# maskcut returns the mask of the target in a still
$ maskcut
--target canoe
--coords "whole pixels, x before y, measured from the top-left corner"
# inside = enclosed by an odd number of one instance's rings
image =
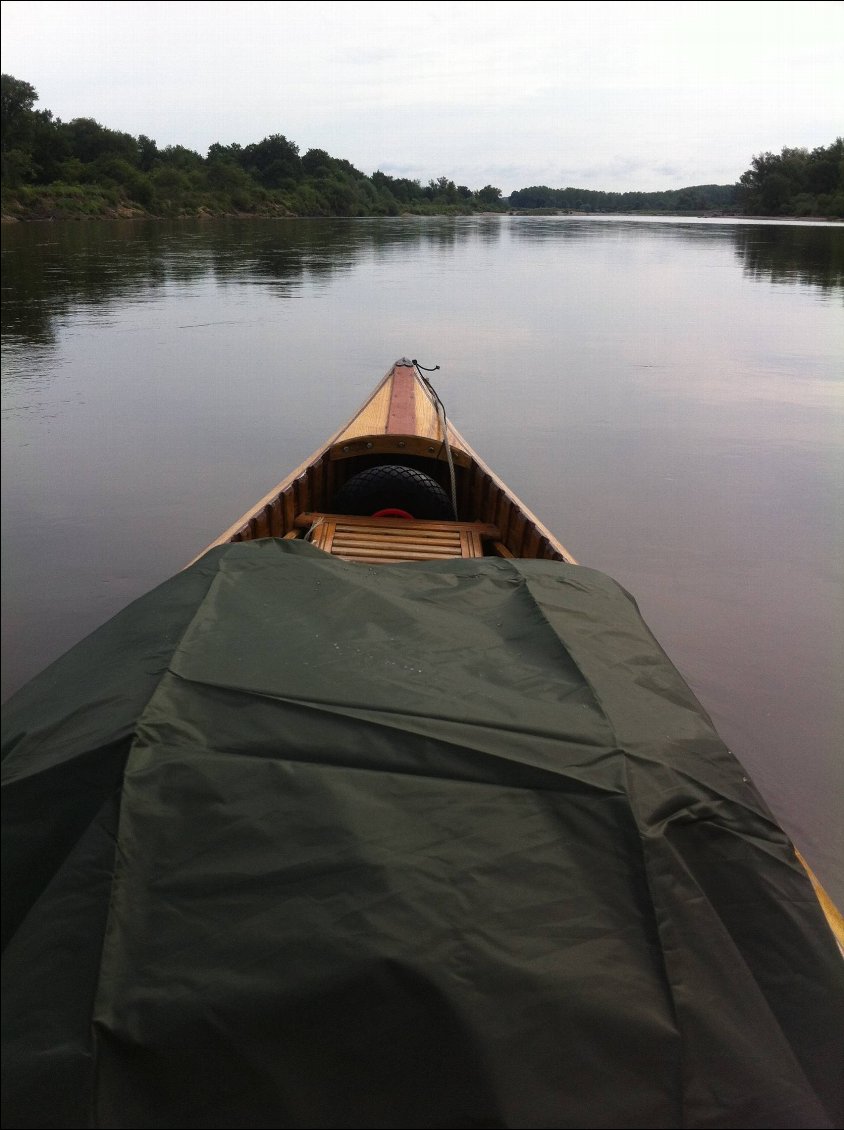
[[[448,419],[441,399],[415,358],[397,360],[354,416],[283,480],[201,552],[200,557],[216,545],[268,537],[303,539],[343,560],[370,565],[464,557],[493,556],[548,560],[576,564],[576,558],[478,455]],[[844,951],[844,919],[803,857],[798,853],[836,938]]]
[[[318,547],[343,559],[371,564],[471,556],[497,556],[574,562],[574,557],[474,451],[449,420],[434,388],[415,360],[398,359],[352,419],[209,546],[266,537],[307,538]]]
[[[477,456],[447,419],[419,368],[398,361],[356,416],[182,571],[123,611],[16,694],[4,709],[4,1125],[19,1127],[322,1127],[545,1126],[830,1127],[844,1123],[842,957],[794,848],[621,587],[575,559]]]
[[[199,554],[195,561],[217,545],[274,537],[305,540],[342,561],[371,565],[484,556],[546,560],[577,564],[575,557],[479,456],[447,417],[442,400],[416,359],[398,358],[355,415]],[[800,852],[796,856],[807,874],[840,948],[844,951],[844,918]]]

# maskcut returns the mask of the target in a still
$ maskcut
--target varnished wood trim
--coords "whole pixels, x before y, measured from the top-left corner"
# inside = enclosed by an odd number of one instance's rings
[[[807,874],[819,903],[840,949],[844,955],[844,917],[821,884],[800,852],[795,849],[795,855]]]
[[[391,370],[385,377],[369,399],[353,418],[339,431],[333,441],[345,441],[367,433],[381,434],[385,432],[390,399],[390,394],[393,370]]]
[[[419,457],[434,460],[447,461],[446,447],[439,441],[409,434],[381,435],[367,434],[332,445],[328,453],[329,460],[336,461],[366,455],[378,455],[389,454]],[[451,446],[452,458],[456,466],[469,467],[471,457],[459,447]]]
[[[416,435],[420,430],[416,425],[416,402],[415,397],[416,375],[412,366],[396,365],[393,372],[386,428],[387,434]]]
[[[388,529],[395,529],[399,532],[414,530],[428,530],[432,532],[448,532],[463,528],[475,531],[480,537],[500,539],[501,535],[499,528],[491,523],[457,522],[417,519],[379,518],[368,516],[325,514],[313,512],[302,512],[295,517],[295,525],[299,528],[307,528],[319,521],[331,521],[350,526],[359,526]]]

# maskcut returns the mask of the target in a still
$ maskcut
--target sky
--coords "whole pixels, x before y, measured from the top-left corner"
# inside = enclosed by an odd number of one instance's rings
[[[444,175],[475,190],[489,183],[508,192],[534,184],[613,190],[653,190],[736,181],[756,153],[831,144],[844,130],[844,1],[657,3],[459,2],[251,2],[158,0],[151,2],[8,0],[2,3],[1,70],[35,86],[38,104],[63,120],[90,116],[109,128],[153,137],[160,147],[178,144],[205,154],[212,142],[247,144],[280,132],[305,152],[318,147],[370,174],[375,171],[427,180]]]

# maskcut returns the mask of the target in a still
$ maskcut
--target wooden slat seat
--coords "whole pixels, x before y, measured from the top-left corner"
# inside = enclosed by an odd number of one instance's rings
[[[372,564],[385,564],[404,561],[483,557],[485,539],[497,540],[501,535],[496,526],[477,522],[460,522],[305,513],[295,519],[296,527],[309,530],[311,543],[319,549],[349,561]]]

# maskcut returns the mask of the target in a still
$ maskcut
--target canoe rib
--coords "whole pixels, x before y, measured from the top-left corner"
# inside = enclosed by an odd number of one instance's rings
[[[391,462],[390,457],[410,458],[430,465],[431,474],[445,474],[446,440],[434,401],[409,360],[403,358],[392,367],[359,410],[318,449],[201,552],[192,563],[217,544],[266,537],[285,537],[296,529],[295,518],[305,512],[330,512],[334,492],[354,472],[356,464],[367,460]],[[575,558],[485,463],[449,421],[446,437],[455,467],[460,516],[463,521],[487,523],[501,531],[495,545],[488,543],[491,552],[502,555],[525,556],[576,563]]]

